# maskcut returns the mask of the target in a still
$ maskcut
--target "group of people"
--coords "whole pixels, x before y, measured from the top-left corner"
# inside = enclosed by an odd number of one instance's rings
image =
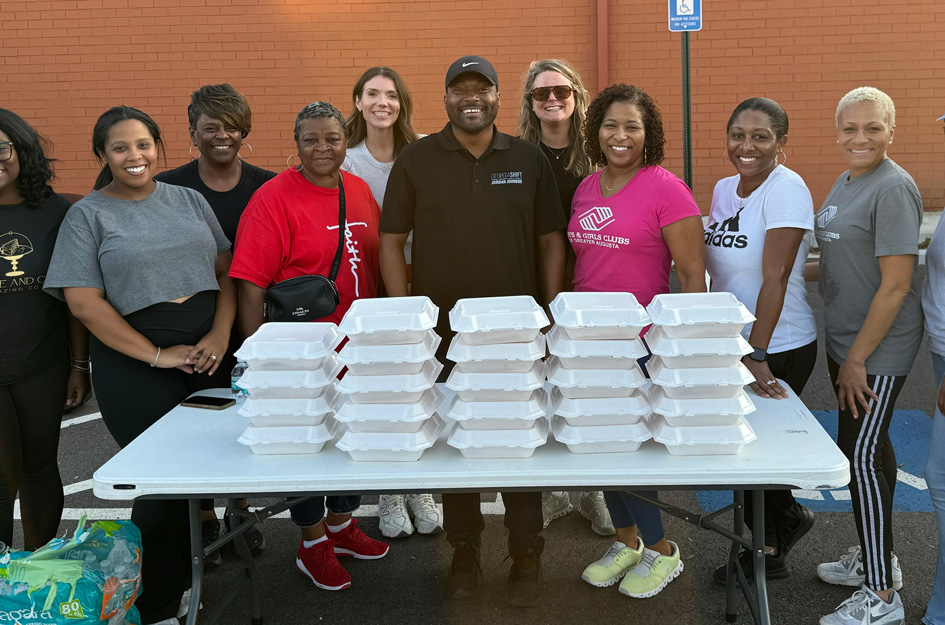
[[[923,338],[923,313],[940,390],[926,475],[940,531],[937,578],[925,625],[945,625],[945,416],[945,230],[940,225],[927,252],[928,276],[921,300],[916,268],[922,201],[912,177],[887,156],[896,127],[894,102],[880,90],[864,86],[843,96],[836,110],[837,144],[847,165],[817,213],[803,178],[787,167],[788,115],[774,100],[753,97],[736,106],[725,128],[726,156],[736,171],[715,186],[707,226],[686,183],[662,167],[665,140],[660,108],[639,86],[613,84],[591,99],[576,70],[562,60],[535,61],[525,75],[517,137],[500,132],[494,124],[500,104],[498,74],[486,58],[467,55],[448,67],[443,101],[448,120],[442,130],[422,137],[413,129],[411,96],[402,78],[390,67],[369,68],[355,84],[349,118],[325,101],[302,108],[293,124],[297,162],[276,175],[244,161],[252,116],[246,99],[229,85],[207,85],[194,92],[188,113],[194,160],[160,174],[164,145],[159,127],[145,112],[121,105],[102,114],[92,131],[93,152],[103,167],[90,194],[80,199],[54,193],[46,142],[18,115],[0,108],[0,231],[0,253],[12,268],[0,278],[0,314],[12,332],[0,348],[0,542],[12,543],[14,499],[20,495],[26,549],[36,549],[56,534],[64,502],[56,460],[62,406],[80,404],[93,380],[104,423],[123,447],[194,391],[228,385],[234,347],[266,321],[263,303],[268,287],[296,276],[328,274],[343,234],[342,261],[335,282],[341,303],[325,321],[339,322],[354,299],[425,294],[446,311],[462,298],[529,294],[545,305],[563,290],[631,292],[644,305],[669,289],[672,264],[683,292],[713,291],[733,292],[757,317],[743,332],[754,351],[745,358],[757,395],[778,399],[802,392],[817,359],[816,322],[806,298],[805,280],[818,280],[823,297],[828,366],[840,406],[838,444],[850,460],[852,504],[860,544],[817,570],[824,582],[860,588],[821,624],[903,623],[902,574],[893,548],[892,508],[897,466],[888,431],[896,400]],[[684,570],[679,546],[666,535],[659,510],[624,492],[584,493],[578,506],[599,534],[617,534],[611,546],[580,574],[586,582],[640,599],[658,594]],[[481,586],[480,547],[484,523],[477,493],[444,493],[442,514],[429,495],[386,495],[379,502],[381,533],[390,538],[444,530],[453,551],[446,592],[456,600],[476,596]],[[135,501],[132,516],[145,541],[144,590],[137,603],[145,624],[176,625],[189,582],[190,550],[184,501]],[[389,545],[366,535],[352,517],[361,500],[356,494],[312,498],[290,510],[301,535],[295,566],[319,588],[339,591],[352,583],[338,556],[373,559],[387,555]],[[542,597],[542,527],[572,509],[566,493],[508,492],[503,494],[511,566],[506,599],[513,606],[534,606]],[[765,562],[768,578],[788,577],[787,555],[814,524],[814,515],[787,491],[766,494]],[[217,539],[220,527],[210,500],[203,505],[205,544]],[[450,371],[445,355],[452,333],[445,314],[435,330],[444,338],[437,355]],[[806,264],[812,231],[820,244],[820,263]],[[748,579],[752,578],[752,556],[739,556]],[[255,528],[249,544],[261,550],[266,542]],[[724,584],[726,565],[714,577]]]

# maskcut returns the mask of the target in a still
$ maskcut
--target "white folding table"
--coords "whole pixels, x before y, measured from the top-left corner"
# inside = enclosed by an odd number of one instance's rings
[[[198,501],[209,498],[231,498],[231,511],[236,510],[235,499],[242,497],[303,497],[307,495],[526,490],[735,490],[735,503],[708,514],[693,513],[635,494],[670,514],[731,539],[726,600],[726,619],[735,621],[736,581],[741,587],[756,623],[770,624],[764,568],[764,489],[800,488],[814,490],[840,488],[849,483],[849,462],[793,391],[789,400],[753,399],[758,409],[747,418],[759,437],[736,456],[674,456],[652,439],[635,452],[612,454],[572,454],[552,437],[528,459],[467,459],[445,442],[446,433],[416,462],[356,462],[330,444],[316,455],[256,455],[236,441],[249,422],[233,408],[222,411],[177,407],[101,467],[93,476],[93,492],[100,499],[176,498],[189,500],[193,569],[193,591],[186,625],[196,625],[205,554],[232,540],[244,561],[239,584],[233,584],[223,600],[203,621],[213,623],[227,603],[236,596],[243,582],[249,582],[253,625],[263,623],[256,567],[242,536],[245,529],[288,508],[287,502],[251,513],[231,512],[236,529],[203,550]],[[755,597],[751,593],[736,558],[741,547],[752,550],[755,575]],[[744,538],[744,494],[746,490],[754,492],[752,539]],[[714,518],[731,508],[735,510],[732,530],[715,523]],[[444,387],[447,403],[452,394]]]

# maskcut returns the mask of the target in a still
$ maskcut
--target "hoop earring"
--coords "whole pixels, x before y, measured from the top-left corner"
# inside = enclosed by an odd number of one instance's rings
[[[647,164],[647,153],[646,144],[644,144],[644,151],[643,166],[646,166]]]
[[[189,157],[190,155],[191,160],[195,160],[200,157],[199,156],[199,149],[198,152],[198,157],[194,157],[192,153],[192,150],[195,146],[196,148],[195,144],[191,144],[188,150]]]
[[[249,157],[244,157],[238,152],[237,157],[243,160],[246,160],[246,158],[252,158],[254,154],[254,150],[250,143],[245,142],[242,144],[250,148],[250,153]]]
[[[301,161],[301,157],[300,156],[296,154],[291,154],[293,155],[288,156],[286,160],[286,164],[287,168],[294,168],[294,166],[290,162],[293,157],[298,156],[299,156],[300,160]],[[300,161],[299,166],[302,166]]]
[[[786,153],[782,152],[784,151],[779,150],[779,151],[776,155],[775,161],[777,166],[778,165],[784,165],[784,163],[786,163],[787,158]],[[778,162],[778,156],[783,156],[784,158],[782,161]]]

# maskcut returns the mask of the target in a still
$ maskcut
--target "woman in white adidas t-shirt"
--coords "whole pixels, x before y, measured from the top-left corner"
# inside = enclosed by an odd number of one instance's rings
[[[711,291],[732,293],[757,317],[755,322],[744,327],[743,334],[755,351],[742,360],[757,380],[750,386],[760,397],[787,398],[790,391],[800,394],[812,371],[816,360],[816,321],[807,300],[803,271],[809,248],[809,235],[815,223],[811,194],[800,175],[778,163],[786,160],[783,149],[787,141],[788,115],[778,103],[766,98],[751,98],[738,105],[728,121],[726,151],[738,174],[719,181],[715,188],[705,233],[707,270],[711,278]],[[813,513],[796,502],[789,490],[766,491],[765,504],[767,578],[787,577],[786,553],[813,525]],[[741,562],[751,580],[752,561],[750,552],[743,552]],[[725,583],[725,566],[715,571],[716,580]],[[750,517],[751,503],[746,501],[746,518]]]

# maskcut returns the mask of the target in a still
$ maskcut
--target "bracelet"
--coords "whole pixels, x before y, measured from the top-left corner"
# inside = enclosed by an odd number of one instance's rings
[[[153,363],[149,366],[154,367],[156,367],[159,357],[160,357],[161,349],[160,347],[157,347],[157,353]]]
[[[71,367],[71,371],[77,371],[86,373],[90,373],[90,366],[87,365],[83,367],[83,366],[75,364],[74,360],[73,363]]]
[[[78,365],[90,363],[90,359],[71,359],[72,365],[80,364]]]

